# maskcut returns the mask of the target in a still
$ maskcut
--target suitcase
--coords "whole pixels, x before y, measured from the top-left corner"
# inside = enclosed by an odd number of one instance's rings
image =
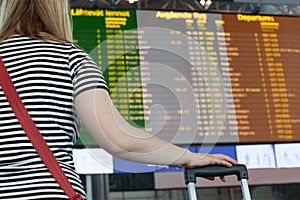
[[[208,166],[197,168],[186,168],[184,171],[185,182],[188,187],[188,194],[189,200],[197,200],[196,191],[195,185],[197,176],[198,177],[214,177],[219,176],[236,175],[238,180],[241,184],[241,188],[242,192],[243,200],[251,200],[251,197],[248,184],[248,171],[245,165],[235,165],[229,168],[228,167],[216,165],[217,166]]]

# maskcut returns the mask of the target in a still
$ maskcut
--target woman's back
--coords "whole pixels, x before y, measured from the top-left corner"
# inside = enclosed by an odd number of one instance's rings
[[[76,93],[84,90],[84,81],[80,81],[80,69],[87,65],[92,69],[97,67],[89,61],[87,55],[81,50],[72,44],[68,43],[48,42],[34,39],[18,35],[16,35],[0,43],[0,54],[19,94],[26,108],[64,170],[76,189],[81,193],[84,193],[79,179],[74,170],[74,165],[72,159],[72,150],[74,141],[77,139],[79,131],[79,124],[73,109],[74,97]],[[41,191],[46,191],[45,194],[63,198],[67,198],[50,174],[28,139],[11,109],[0,86],[0,155],[0,199],[29,199],[33,198],[42,199],[47,197],[41,194]],[[95,71],[89,73],[96,76],[102,75],[95,69]],[[104,87],[106,83],[102,83]],[[85,73],[89,74],[86,70]]]

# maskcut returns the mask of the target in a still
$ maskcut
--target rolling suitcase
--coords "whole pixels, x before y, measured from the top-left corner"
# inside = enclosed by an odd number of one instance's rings
[[[185,182],[188,186],[188,194],[189,200],[197,200],[196,191],[195,185],[197,176],[198,177],[214,177],[219,176],[236,175],[241,184],[241,188],[243,197],[243,200],[251,200],[251,197],[248,184],[248,171],[245,165],[235,165],[230,168],[223,166],[208,166],[197,168],[186,168],[184,171]]]

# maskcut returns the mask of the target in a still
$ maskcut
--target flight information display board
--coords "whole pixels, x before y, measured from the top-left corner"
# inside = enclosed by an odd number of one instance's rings
[[[300,104],[298,100],[300,93],[300,18],[296,17],[188,12],[132,10],[91,10],[76,8],[70,10],[73,18],[75,42],[87,51],[103,71],[110,89],[112,100],[124,118],[130,123],[168,141],[177,144],[227,143],[286,142],[300,141]],[[89,139],[82,139],[82,143],[87,145],[94,143]],[[83,128],[82,138],[87,138]]]

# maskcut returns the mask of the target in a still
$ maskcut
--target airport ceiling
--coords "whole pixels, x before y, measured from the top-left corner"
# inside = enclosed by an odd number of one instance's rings
[[[75,0],[71,0],[71,7],[76,8],[94,8],[117,9],[129,9],[152,10],[166,10],[189,11],[214,12],[246,13],[259,14],[286,15],[293,15],[300,16],[300,0]],[[205,3],[209,2],[211,1],[211,4],[205,6]],[[129,3],[131,1],[134,3]],[[204,5],[203,7],[201,3]]]

